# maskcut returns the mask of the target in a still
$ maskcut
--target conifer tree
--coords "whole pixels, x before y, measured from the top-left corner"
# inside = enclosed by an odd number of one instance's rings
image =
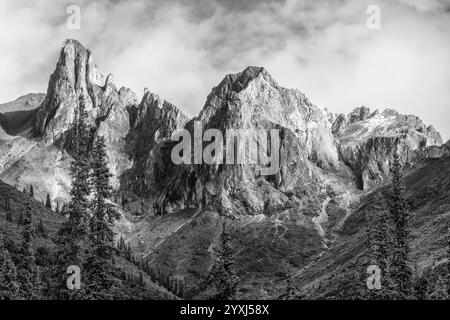
[[[42,237],[46,238],[47,236],[47,234],[45,228],[43,224],[42,219],[40,219],[37,229],[37,231]]]
[[[392,181],[389,207],[390,205],[390,214],[393,224],[393,246],[392,255],[390,263],[390,277],[394,285],[394,289],[401,298],[405,298],[410,297],[412,285],[412,273],[410,265],[408,238],[409,233],[408,224],[409,215],[405,195],[405,188],[403,184],[403,178],[402,167],[399,154],[395,154],[393,164],[391,169],[392,173]]]
[[[20,294],[25,300],[38,299],[40,295],[39,271],[35,259],[33,247],[33,242],[35,234],[33,225],[32,224],[32,209],[31,204],[29,201],[27,207],[23,221],[23,228],[21,233],[22,237],[21,245],[19,254],[20,254],[18,269],[18,278]]]
[[[224,222],[220,239],[220,246],[215,249],[216,257],[209,278],[213,283],[217,290],[217,298],[221,300],[231,300],[236,299],[238,279],[235,273],[234,264],[234,250],[231,242],[232,240],[227,224]]]
[[[17,224],[19,226],[23,225],[23,219],[24,221],[23,217],[23,213],[21,211],[18,219]]]
[[[447,289],[447,294],[449,298],[450,296],[450,224],[448,225],[447,226],[447,277],[446,281]]]
[[[18,298],[18,288],[16,267],[8,250],[5,245],[3,239],[0,234],[0,300],[13,300]]]
[[[33,185],[30,185],[29,190],[29,195],[32,199],[34,196],[34,189]]]
[[[285,300],[290,300],[294,299],[295,293],[295,289],[292,269],[287,259],[283,259],[282,263],[281,264],[282,277],[284,281],[285,285],[284,292],[281,294],[280,299]]]
[[[432,270],[431,268],[426,268],[428,269],[423,270],[421,274],[416,277],[414,286],[415,296],[418,300],[426,300],[428,297],[428,293],[430,285],[430,281]]]
[[[386,204],[381,192],[380,192],[375,195],[370,216],[368,219],[368,233],[369,255],[370,265],[375,265],[379,267],[381,271],[381,280],[382,290],[371,290],[373,300],[374,299],[381,299],[388,298],[391,286],[390,274],[389,273],[390,249],[392,246],[392,230],[388,213],[386,208]]]
[[[53,297],[59,299],[80,299],[83,295],[83,288],[80,290],[68,290],[66,284],[69,275],[66,273],[68,266],[75,265],[81,269],[84,263],[85,256],[83,247],[86,240],[88,229],[90,184],[89,142],[90,138],[90,132],[86,123],[87,115],[85,110],[83,101],[80,101],[80,106],[76,111],[72,126],[71,145],[74,160],[71,162],[70,173],[72,184],[72,188],[70,192],[71,199],[67,206],[65,211],[68,216],[67,220],[58,232],[56,242],[57,246],[55,266],[53,272]]]
[[[52,210],[51,200],[50,197],[49,193],[47,193],[45,205],[48,209]]]
[[[92,176],[93,198],[91,205],[92,215],[89,225],[90,230],[89,237],[91,248],[90,253],[84,268],[89,280],[88,287],[90,298],[103,299],[107,299],[112,298],[112,289],[115,282],[114,240],[113,223],[118,218],[118,214],[111,206],[109,202],[112,194],[112,188],[110,182],[111,175],[108,168],[105,141],[103,137],[99,136],[94,143],[92,165]]]
[[[11,209],[11,199],[9,194],[5,199],[5,203],[6,219],[9,222],[13,222],[12,214]]]

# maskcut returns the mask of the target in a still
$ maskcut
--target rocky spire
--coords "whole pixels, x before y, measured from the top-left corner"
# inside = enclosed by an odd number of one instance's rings
[[[52,142],[61,138],[63,133],[67,131],[72,120],[75,108],[82,100],[91,119],[95,118],[106,111],[98,108],[101,100],[100,94],[102,86],[106,84],[103,76],[97,69],[95,65],[90,51],[76,40],[66,40],[62,49],[54,72],[50,77],[47,92],[45,99],[36,115],[34,123],[34,131],[37,136],[44,136],[48,141]]]

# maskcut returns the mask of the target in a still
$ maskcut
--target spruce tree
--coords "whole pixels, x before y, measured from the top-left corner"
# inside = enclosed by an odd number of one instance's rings
[[[23,225],[23,214],[21,211],[18,219],[17,224],[19,226]]]
[[[47,234],[45,228],[43,224],[42,219],[40,219],[37,229],[37,231],[42,237],[46,238],[47,236]]]
[[[13,261],[9,252],[4,243],[3,238],[0,234],[0,300],[11,300],[18,299],[18,291],[19,287],[17,281],[17,274],[16,267]]]
[[[32,199],[34,196],[34,189],[33,185],[30,185],[29,190],[29,195]]]
[[[450,297],[450,224],[448,225],[447,226],[447,279],[446,277],[447,293],[448,297]]]
[[[235,273],[234,264],[234,250],[232,244],[232,239],[226,223],[224,223],[220,237],[220,243],[219,247],[215,249],[216,258],[211,270],[209,278],[215,286],[217,290],[217,298],[220,300],[232,300],[236,299],[238,279]]]
[[[11,209],[11,199],[9,195],[5,198],[5,204],[6,216],[6,220],[9,222],[13,222],[12,214]]]
[[[390,265],[390,277],[394,285],[394,289],[400,297],[404,299],[409,297],[411,293],[412,281],[412,273],[410,265],[408,238],[409,233],[408,224],[409,216],[405,194],[405,188],[403,184],[403,178],[402,167],[399,154],[395,154],[393,164],[391,169],[392,173],[392,183],[390,191],[390,213],[393,224],[393,247]]]
[[[112,207],[109,201],[112,194],[112,188],[110,182],[111,175],[108,168],[105,141],[103,137],[99,136],[96,140],[93,147],[92,172],[92,177],[93,197],[91,205],[92,215],[89,225],[90,230],[89,237],[91,249],[84,268],[88,278],[88,290],[89,298],[102,299],[112,299],[112,289],[115,283],[115,279],[114,240],[113,223],[118,218],[118,214]]]
[[[49,193],[47,193],[45,205],[48,209],[52,210],[51,200],[50,197]]]
[[[52,273],[53,283],[53,297],[59,299],[80,299],[83,295],[83,281],[81,290],[69,290],[66,285],[69,275],[66,273],[68,266],[75,265],[82,269],[85,257],[84,250],[88,229],[90,184],[89,142],[90,138],[90,132],[86,123],[87,115],[82,101],[80,101],[80,106],[76,111],[72,126],[71,145],[74,160],[71,162],[70,171],[72,186],[70,193],[71,199],[66,208],[65,212],[69,217],[58,232],[56,242],[57,245],[55,266]]]
[[[295,291],[294,278],[293,280],[294,275],[292,269],[288,260],[287,259],[283,259],[281,265],[281,272],[284,283],[285,283],[284,292],[281,294],[280,299],[285,300],[293,300],[295,295]]]
[[[29,202],[24,216],[23,227],[21,234],[22,238],[19,254],[20,255],[18,269],[18,278],[20,294],[24,299],[39,299],[40,295],[39,271],[35,259],[33,247],[33,243],[35,235],[34,228],[32,224],[32,210],[31,203]]]
[[[368,233],[369,255],[370,265],[375,265],[379,267],[381,271],[381,280],[382,290],[371,290],[372,298],[375,299],[379,299],[388,298],[389,293],[391,286],[390,273],[389,275],[390,248],[392,248],[391,233],[391,227],[389,223],[390,222],[388,213],[386,209],[386,203],[380,191],[374,198],[370,217],[368,217]]]

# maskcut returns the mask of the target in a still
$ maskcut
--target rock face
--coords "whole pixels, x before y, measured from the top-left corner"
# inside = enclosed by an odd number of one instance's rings
[[[127,194],[131,192],[134,195],[141,198],[150,198],[160,191],[156,188],[156,177],[154,169],[159,164],[155,158],[155,154],[160,145],[169,139],[173,131],[183,128],[188,119],[179,109],[170,103],[162,99],[157,95],[146,90],[142,99],[138,107],[130,110],[130,121],[131,125],[130,130],[125,138],[126,147],[126,154],[133,163],[132,167],[124,173],[121,179],[121,184],[122,192]]]
[[[275,128],[280,141],[279,148],[275,151],[279,156],[279,165],[271,175],[262,175],[258,164],[226,164],[226,153],[221,164],[216,165],[202,164],[173,165],[170,156],[174,143],[167,143],[158,147],[154,152],[155,159],[153,169],[157,193],[152,195],[156,200],[156,208],[159,213],[173,212],[192,206],[203,208],[211,208],[223,214],[243,215],[270,214],[290,208],[296,208],[307,193],[318,195],[323,181],[339,175],[346,181],[350,180],[348,171],[343,164],[339,163],[337,149],[325,111],[313,105],[300,91],[285,89],[278,85],[265,69],[257,67],[250,67],[240,73],[227,75],[218,86],[214,88],[208,97],[204,107],[198,116],[186,124],[185,128],[196,141],[201,144],[201,151],[208,144],[202,141],[203,131],[211,128],[220,130],[226,143],[227,129],[261,129],[267,132]],[[255,154],[259,144],[248,145],[247,152]],[[202,132],[195,138],[194,126],[200,124]],[[249,138],[243,130],[238,138]]]
[[[382,182],[388,174],[393,155],[397,152],[401,155],[402,161],[407,164],[414,160],[415,155],[414,151],[424,149],[430,146],[438,146],[442,144],[442,139],[439,133],[431,126],[426,126],[418,117],[411,115],[402,115],[391,109],[387,109],[380,113],[378,110],[371,112],[367,107],[361,107],[356,109],[348,115],[339,115],[334,122],[332,128],[333,133],[337,139],[340,158],[352,169],[357,179],[360,188],[367,189]]]
[[[20,111],[28,111],[33,110],[39,107],[43,101],[45,97],[45,93],[31,93],[20,97],[13,101],[8,103],[0,104],[0,113]]]
[[[69,129],[73,119],[74,113],[79,104],[83,102],[92,126],[98,126],[98,122],[104,120],[109,116],[114,117],[114,113],[126,110],[127,106],[136,104],[136,96],[125,88],[119,92],[116,88],[111,74],[105,78],[96,68],[91,52],[75,40],[67,40],[62,48],[56,68],[50,78],[47,93],[44,101],[36,114],[34,125],[35,134],[50,144],[59,141]],[[123,131],[124,127],[118,130]],[[123,117],[119,117],[121,122]]]
[[[41,104],[45,97],[45,94],[39,93],[35,94],[31,93],[20,97],[14,101],[0,105],[0,131],[12,136],[30,136],[33,129],[33,122],[35,111]]]
[[[115,188],[119,188],[119,176],[127,169],[131,167],[132,163],[125,150],[125,138],[130,130],[130,118],[129,111],[137,107],[137,97],[129,88],[116,89],[112,74],[105,78],[96,68],[91,52],[75,40],[67,40],[61,50],[58,62],[54,71],[50,78],[45,98],[40,105],[36,105],[44,95],[27,95],[9,104],[17,105],[21,102],[27,106],[33,105],[39,107],[34,110],[17,111],[5,113],[6,120],[14,116],[16,120],[27,112],[23,125],[12,128],[5,125],[6,132],[0,134],[10,142],[0,145],[0,154],[4,154],[4,160],[0,159],[2,169],[1,178],[8,182],[21,188],[34,184],[36,193],[45,200],[46,192],[50,194],[53,201],[64,202],[68,200],[68,192],[70,185],[68,170],[71,158],[64,148],[64,143],[69,133],[75,111],[82,102],[88,114],[88,120],[95,138],[99,135],[105,136],[110,169],[113,175],[112,182]],[[18,134],[25,138],[11,137],[12,134]]]

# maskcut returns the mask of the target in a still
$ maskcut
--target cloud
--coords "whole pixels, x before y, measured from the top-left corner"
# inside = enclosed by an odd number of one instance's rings
[[[53,71],[62,41],[67,38],[77,38],[93,51],[95,60],[102,72],[114,74],[117,83],[131,88],[140,96],[145,86],[177,105],[191,116],[198,113],[211,89],[228,73],[241,71],[248,65],[260,65],[265,67],[282,86],[301,89],[314,103],[334,112],[348,112],[361,105],[377,108],[395,108],[404,113],[416,114],[442,132],[446,138],[450,138],[450,128],[446,121],[450,116],[450,79],[448,30],[450,26],[449,2],[440,0],[426,1],[397,0],[363,1],[288,0],[278,1],[197,0],[177,1],[173,0],[89,1],[21,1],[7,0],[0,3],[0,87],[0,101],[8,101],[28,92],[45,91],[49,75]],[[66,7],[71,4],[79,5],[82,13],[81,30],[75,31],[66,29]],[[366,29],[366,7],[373,3],[381,8],[381,30],[374,31]]]

